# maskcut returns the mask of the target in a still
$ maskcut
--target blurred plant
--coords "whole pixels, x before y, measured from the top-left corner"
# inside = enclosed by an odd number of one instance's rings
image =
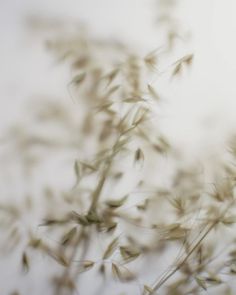
[[[189,31],[187,31],[185,27],[183,27],[182,23],[179,17],[178,16],[178,10],[177,12],[179,1],[177,0],[156,0],[157,14],[157,21],[158,27],[160,30],[161,28],[164,33],[165,40],[167,47],[167,49],[172,50],[175,46],[177,40],[188,40],[191,35]]]
[[[56,56],[58,61],[69,64],[73,77],[67,87],[72,101],[66,105],[46,100],[39,103],[34,109],[28,126],[18,124],[6,134],[5,141],[13,141],[12,158],[15,153],[20,154],[21,163],[28,181],[36,181],[41,173],[45,173],[39,166],[57,153],[67,154],[69,158],[75,158],[73,166],[74,182],[72,189],[66,192],[57,187],[43,186],[39,201],[29,193],[21,203],[3,202],[0,207],[2,209],[1,226],[6,238],[5,249],[12,251],[18,248],[21,254],[21,266],[24,273],[31,271],[37,251],[52,258],[58,267],[48,270],[51,280],[52,294],[106,294],[111,294],[111,282],[120,282],[121,289],[131,294],[198,294],[214,286],[214,294],[230,294],[229,279],[225,279],[224,275],[235,276],[235,238],[233,234],[228,234],[228,228],[235,224],[235,165],[235,143],[231,143],[230,160],[217,165],[212,177],[214,184],[210,190],[202,174],[198,170],[198,162],[188,168],[158,128],[162,97],[150,81],[157,75],[156,70],[159,54],[156,50],[142,57],[121,43],[91,38],[82,30],[80,35],[77,28],[76,33],[72,32],[47,41],[47,47]],[[183,68],[191,65],[193,58],[191,53],[174,62],[169,74],[177,76]],[[161,159],[167,157],[172,161],[170,174],[159,167]],[[95,292],[96,286],[83,284],[84,272],[88,274],[88,279],[101,282],[101,288]],[[163,264],[163,258],[173,255],[173,261],[169,267]],[[168,179],[164,184],[159,182],[160,174],[165,174]],[[45,261],[45,271],[51,263]],[[220,239],[221,235],[228,236],[225,240]],[[19,290],[11,294],[21,294]]]

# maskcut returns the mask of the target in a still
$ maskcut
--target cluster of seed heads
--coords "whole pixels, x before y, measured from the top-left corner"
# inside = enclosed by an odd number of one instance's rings
[[[27,274],[34,265],[34,258],[36,254],[52,258],[44,262],[47,270],[47,264],[58,265],[49,279],[53,295],[92,294],[91,286],[80,288],[83,283],[83,273],[91,274],[91,278],[101,280],[102,286],[98,294],[105,294],[108,285],[112,282],[118,282],[123,288],[127,286],[127,294],[168,294],[172,295],[195,294],[214,289],[214,294],[234,294],[231,289],[230,278],[236,274],[236,247],[234,234],[227,231],[236,223],[235,207],[235,167],[236,145],[234,141],[230,141],[229,162],[217,166],[219,177],[208,186],[196,166],[186,167],[181,164],[173,148],[158,126],[158,113],[161,109],[162,96],[151,81],[157,74],[159,51],[155,50],[142,56],[134,52],[121,43],[95,39],[86,34],[75,33],[53,39],[47,42],[47,48],[54,53],[58,60],[69,65],[73,76],[67,87],[71,101],[67,101],[68,106],[56,101],[41,100],[32,117],[32,125],[41,126],[41,130],[18,124],[10,129],[5,138],[14,147],[13,151],[20,154],[20,162],[24,176],[29,181],[41,163],[48,160],[48,154],[62,152],[74,158],[72,167],[74,184],[66,191],[50,186],[41,188],[39,205],[32,195],[28,194],[19,204],[8,202],[1,202],[1,226],[6,236],[5,249],[19,253],[22,272]],[[163,171],[158,167],[160,159],[167,157],[176,162],[167,186],[160,186],[156,180]],[[189,54],[174,62],[168,70],[170,75],[176,77],[186,68],[192,65],[193,55]],[[39,217],[36,221],[36,228],[24,222],[26,215],[40,210]],[[162,257],[170,252],[173,247],[174,261],[169,265],[159,266]],[[44,132],[50,125],[57,126],[57,132],[53,133]],[[226,234],[229,238],[223,241],[218,238]],[[120,294],[118,289],[109,292],[109,294]],[[10,294],[25,294],[18,290]]]

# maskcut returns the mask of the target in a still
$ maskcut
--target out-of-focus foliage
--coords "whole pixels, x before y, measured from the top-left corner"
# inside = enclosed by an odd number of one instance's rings
[[[18,262],[23,273],[30,273],[38,254],[52,259],[44,261],[46,272],[49,264],[56,267],[48,272],[50,294],[91,294],[97,290],[83,284],[84,272],[92,280],[98,280],[102,285],[97,294],[111,294],[111,282],[119,284],[121,290],[127,290],[128,294],[199,294],[204,290],[214,288],[214,294],[230,294],[229,278],[235,275],[235,238],[233,232],[235,220],[235,143],[230,144],[229,159],[217,165],[212,174],[212,184],[208,185],[196,162],[190,168],[182,163],[182,159],[159,129],[159,115],[163,98],[151,81],[157,76],[158,61],[162,55],[156,50],[141,56],[121,43],[93,38],[78,29],[47,41],[47,47],[59,61],[69,65],[73,77],[67,87],[71,100],[64,104],[41,99],[32,111],[30,122],[27,126],[18,124],[6,133],[5,139],[11,146],[10,155],[16,155],[28,181],[36,182],[41,173],[46,173],[39,167],[43,162],[47,162],[51,156],[62,153],[75,158],[71,168],[74,175],[71,190],[65,191],[52,186],[40,186],[40,201],[32,195],[22,198],[18,205],[10,201],[1,202],[1,230],[5,236],[5,250],[20,252]],[[168,74],[177,76],[183,68],[191,66],[193,56],[191,53],[173,62]],[[163,16],[159,21],[170,23],[168,11],[174,2],[165,0],[162,4]],[[171,161],[171,173],[166,173],[159,165],[163,158]],[[168,180],[162,185],[159,181],[160,174],[167,174]],[[173,258],[170,265],[165,264],[165,259],[170,253]],[[175,32],[169,32],[171,41]],[[13,294],[21,294],[21,289]],[[221,236],[228,238],[222,241]]]

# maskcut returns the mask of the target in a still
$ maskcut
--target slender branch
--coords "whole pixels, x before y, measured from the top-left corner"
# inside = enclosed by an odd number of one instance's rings
[[[92,196],[92,201],[88,212],[91,212],[96,210],[96,207],[101,194],[103,188],[108,175],[109,174],[112,163],[112,161],[114,157],[117,153],[116,149],[120,139],[120,137],[119,135],[112,149],[112,153],[108,158],[106,161],[106,164],[101,176],[101,177],[95,190]]]
[[[103,172],[96,188],[92,196],[92,200],[91,204],[89,208],[89,212],[91,212],[95,210],[100,196],[105,183],[105,181],[108,175],[111,165],[111,159],[109,159],[105,168]]]
[[[72,251],[68,260],[68,267],[66,267],[64,271],[61,275],[61,278],[68,278],[70,273],[72,263],[77,253],[78,247],[78,246],[82,240],[82,239],[84,235],[84,230],[82,229],[78,234],[73,247]],[[57,284],[56,289],[55,287],[54,293],[55,295],[59,295],[63,293],[61,291],[64,289],[60,287],[60,284]]]
[[[211,231],[216,225],[219,221],[215,221],[210,225],[206,231],[202,236],[196,243],[192,248],[181,262],[168,274],[155,285],[152,289],[152,291],[150,295],[155,293],[163,284],[179,270],[185,264],[188,259],[193,253],[196,249],[202,242],[205,238]]]
[[[150,295],[154,295],[155,292],[171,277],[185,264],[188,259],[194,252],[202,242],[205,238],[215,227],[221,220],[231,206],[234,204],[235,200],[233,199],[228,205],[218,218],[213,221],[209,226],[208,228],[198,241],[194,244],[191,250],[187,253],[185,257],[173,270],[166,274],[166,276],[165,276],[156,283],[152,289],[152,291],[150,294]]]

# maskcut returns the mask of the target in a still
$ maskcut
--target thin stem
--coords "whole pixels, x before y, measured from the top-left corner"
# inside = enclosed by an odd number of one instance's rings
[[[104,169],[100,179],[96,188],[92,196],[92,201],[88,212],[92,212],[96,210],[96,207],[98,202],[103,188],[108,175],[110,170],[113,158],[116,154],[117,153],[116,149],[117,145],[119,142],[120,137],[119,135],[112,149],[112,154],[108,158],[106,161],[106,165]]]
[[[166,274],[166,276],[165,276],[156,283],[152,289],[152,293],[150,293],[150,295],[154,294],[162,285],[180,269],[185,264],[188,259],[194,252],[202,242],[205,238],[214,228],[221,220],[231,206],[234,204],[235,200],[232,200],[225,209],[220,216],[211,223],[208,228],[198,241],[194,244],[191,250],[187,253],[185,257],[173,270]]]
[[[92,201],[89,210],[89,212],[91,212],[95,210],[100,196],[105,183],[105,181],[108,175],[111,165],[111,160],[109,159],[105,168],[103,172],[96,188],[92,196]]]
[[[185,264],[188,259],[198,247],[202,242],[205,238],[211,231],[216,225],[219,221],[217,220],[210,225],[206,231],[202,236],[195,244],[182,261],[168,274],[162,279],[152,288],[153,292],[150,294],[153,294],[171,277]]]
[[[84,235],[84,230],[81,230],[78,234],[73,248],[70,256],[68,260],[68,268],[67,266],[61,276],[61,278],[68,278],[69,276],[72,263],[77,253],[78,247]],[[57,285],[54,292],[55,295],[59,295],[62,294],[63,287],[62,289],[60,286],[60,284],[57,284]]]

